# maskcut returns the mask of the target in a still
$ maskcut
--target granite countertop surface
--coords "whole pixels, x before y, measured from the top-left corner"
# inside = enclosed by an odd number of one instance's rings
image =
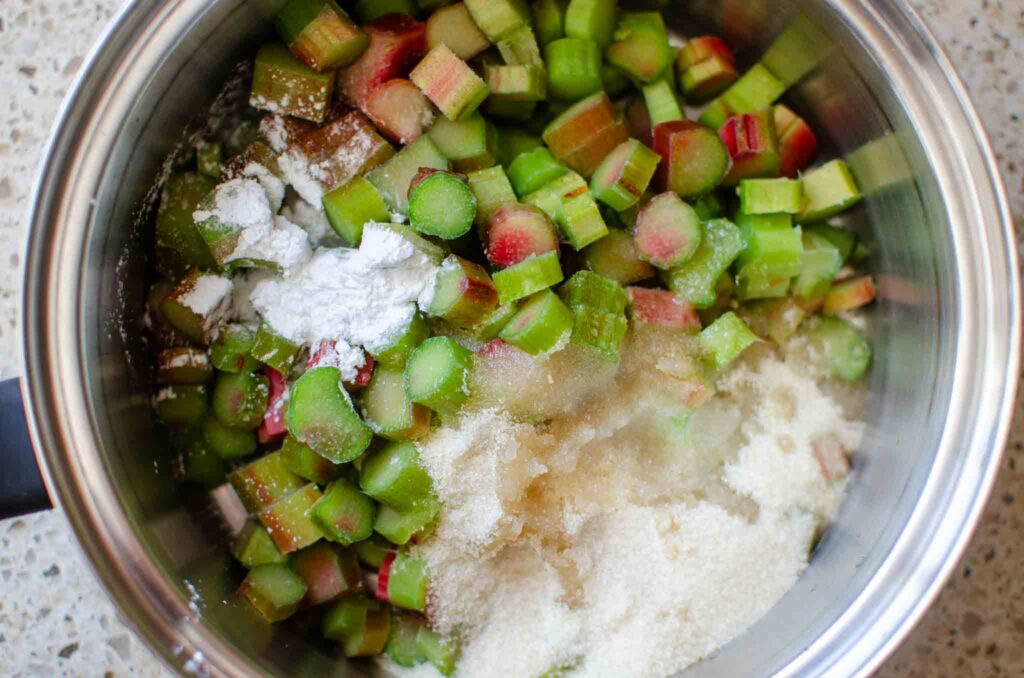
[[[120,619],[84,561],[62,513],[53,511],[0,523],[0,676],[163,676],[170,675]],[[19,312],[24,224],[36,169],[48,131],[64,95],[92,45],[122,0],[1,0],[0,5],[0,369],[0,378],[17,375],[19,367]],[[924,619],[876,675],[884,677],[963,678],[1024,675],[1024,446],[1024,399],[1018,399],[1016,420],[998,481],[973,541],[946,587]],[[1024,121],[1024,93],[1020,77],[1024,54],[1024,0],[912,0],[947,50],[968,87],[990,133],[1004,175],[1017,224],[1024,228]]]

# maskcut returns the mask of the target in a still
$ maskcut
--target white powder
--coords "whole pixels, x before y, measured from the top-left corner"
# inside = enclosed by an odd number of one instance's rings
[[[309,346],[325,339],[336,341],[339,353],[362,357],[357,348],[381,349],[404,330],[413,317],[418,303],[423,307],[429,306],[438,267],[407,240],[383,224],[370,223],[365,226],[360,249],[320,248],[291,278],[264,280],[257,284],[251,295],[253,306],[275,331],[293,342]]]
[[[444,505],[436,534],[418,549],[432,570],[430,620],[441,631],[460,631],[464,641],[457,676],[534,677],[556,667],[573,667],[580,676],[668,676],[727,643],[765,613],[792,586],[806,565],[808,547],[818,525],[831,517],[843,494],[843,481],[826,477],[814,454],[814,441],[828,435],[852,450],[861,430],[796,362],[751,350],[750,362],[720,384],[721,390],[696,412],[686,408],[690,376],[671,352],[689,350],[685,339],[670,346],[654,334],[648,343],[631,333],[617,376],[594,375],[585,361],[555,356],[535,360],[557,361],[557,383],[550,387],[547,372],[511,360],[506,367],[525,391],[549,387],[568,394],[569,403],[554,403],[529,413],[538,426],[513,421],[507,410],[481,405],[476,394],[460,417],[436,430],[418,446]],[[489,368],[490,377],[511,384],[494,368]]]
[[[259,127],[259,136],[265,140],[268,145],[274,152],[279,154],[284,152],[288,147],[290,143],[290,135],[287,128],[285,118],[279,115],[267,115],[262,118]]]
[[[207,318],[209,324],[211,317],[220,315],[222,311],[226,311],[229,303],[232,289],[232,281],[227,278],[213,274],[204,274],[197,277],[191,289],[180,299],[181,303],[196,313]],[[212,322],[216,322],[217,318],[213,318]]]
[[[285,197],[286,189],[284,182],[276,176],[267,167],[255,162],[249,162],[244,168],[242,172],[243,176],[255,179],[259,182],[266,194],[272,211],[276,212],[280,210]]]
[[[285,203],[280,214],[306,231],[310,244],[314,247],[324,246],[329,247],[339,246],[343,243],[333,230],[322,207],[312,205],[294,194]]]
[[[325,192],[323,182],[327,178],[324,168],[315,163],[311,163],[308,157],[300,150],[288,150],[279,157],[278,162],[288,184],[308,203],[315,205],[321,204]]]

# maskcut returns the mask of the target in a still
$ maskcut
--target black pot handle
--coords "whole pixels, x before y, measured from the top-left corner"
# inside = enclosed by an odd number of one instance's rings
[[[19,380],[0,381],[0,519],[53,508],[41,475],[28,431],[20,388]]]

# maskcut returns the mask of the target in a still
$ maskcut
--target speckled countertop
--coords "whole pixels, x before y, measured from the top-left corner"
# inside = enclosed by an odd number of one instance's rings
[[[0,523],[0,676],[163,676],[168,674],[119,619],[82,559],[62,513],[51,512]],[[121,0],[0,0],[0,335],[0,378],[18,374],[18,326],[23,228],[35,170],[47,133],[63,96],[90,47]],[[1017,416],[1004,466],[980,527],[956,573],[921,624],[877,674],[882,677],[963,678],[1024,675],[1024,465],[1024,397],[1017,402]],[[912,0],[950,53],[973,96],[992,138],[1009,190],[1017,223],[1024,229],[1024,121],[1024,92],[1021,88],[1021,65],[1024,61],[1024,0]]]

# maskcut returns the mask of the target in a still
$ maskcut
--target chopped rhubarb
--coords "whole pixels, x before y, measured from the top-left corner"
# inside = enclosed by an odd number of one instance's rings
[[[642,208],[637,216],[634,232],[635,249],[639,258],[661,269],[671,269],[683,264],[694,255],[702,240],[702,227],[696,212],[673,192],[666,192],[655,197]]]
[[[545,253],[533,255],[507,268],[495,273],[494,279],[499,295],[499,303],[503,304],[513,302],[560,283],[564,278],[557,250]]]
[[[485,70],[485,79],[493,98],[509,101],[525,101],[530,102],[543,101],[546,96],[548,79],[543,67],[535,65],[486,65]]]
[[[367,47],[369,40],[334,0],[292,0],[277,14],[276,25],[278,31],[296,57],[318,72],[334,70],[352,63]]]
[[[375,591],[376,597],[386,603],[391,603],[388,595],[388,587],[390,576],[392,566],[397,556],[397,552],[392,552],[386,555],[378,570],[377,579],[377,585]]]
[[[796,214],[800,212],[804,203],[804,194],[803,185],[800,180],[781,177],[768,179],[745,179],[741,181],[737,192],[740,199],[741,210],[744,214],[753,215],[760,214],[764,215],[781,213]]]
[[[628,326],[625,315],[621,313],[610,313],[588,306],[580,306],[574,309],[574,322],[571,340],[573,344],[594,351],[611,362],[618,362],[620,355],[620,351]]]
[[[477,213],[477,205],[475,196],[461,175],[429,169],[430,174],[419,179],[415,178],[410,184],[408,217],[411,225],[421,233],[451,241],[465,234],[471,229]]]
[[[157,378],[160,383],[182,385],[211,383],[214,376],[214,368],[209,354],[204,350],[186,347],[163,349],[157,356]]]
[[[611,229],[607,235],[585,249],[584,254],[588,267],[594,272],[625,286],[654,276],[654,270],[650,264],[640,258],[635,247],[633,238],[628,232],[618,229]]]
[[[248,512],[255,513],[274,504],[279,500],[302,488],[305,484],[304,480],[290,470],[280,452],[274,452],[234,471],[228,476],[228,480]]]
[[[750,113],[770,108],[784,92],[786,88],[785,84],[780,81],[766,68],[761,64],[756,64],[720,96],[721,101],[732,111],[737,114]]]
[[[574,321],[574,313],[549,289],[545,289],[527,300],[500,333],[500,337],[506,342],[528,353],[535,355],[556,351],[564,346],[573,329]]]
[[[593,197],[588,192],[563,202],[557,217],[557,222],[563,236],[575,250],[579,251],[605,237],[609,233],[608,228],[600,209]]]
[[[678,328],[687,331],[699,331],[701,327],[701,322],[694,307],[688,302],[672,292],[664,290],[636,287],[628,287],[627,291],[632,318],[634,322]]]
[[[616,11],[616,0],[570,0],[565,14],[565,32],[567,36],[593,41],[603,49],[608,47],[612,43],[615,29]]]
[[[395,155],[395,151],[363,114],[357,111],[352,111],[332,120],[321,127],[295,137],[284,157],[293,158],[298,164],[316,168],[314,181],[320,185],[324,192],[328,192],[383,164]]]
[[[411,143],[425,132],[434,120],[434,110],[431,104],[417,87],[409,80],[398,78],[382,84],[370,96],[366,105],[366,113],[389,140],[403,144]]]
[[[310,516],[312,508],[322,495],[316,484],[309,484],[260,511],[258,518],[269,533],[279,551],[286,554],[291,553],[310,545],[323,538],[323,533]]]
[[[684,198],[695,198],[710,192],[723,180],[730,168],[730,158],[727,146],[713,131],[691,121],[679,120],[659,124],[654,127],[653,136],[654,150],[663,158],[659,171],[659,185],[666,190],[674,191]]]
[[[725,177],[723,183],[730,186],[737,185],[742,179],[778,176],[781,161],[774,122],[774,113],[772,109],[766,109],[757,113],[737,115],[729,119],[718,133],[725,143],[733,162],[731,169]]]
[[[468,173],[467,181],[477,200],[477,212],[475,223],[479,225],[487,224],[495,211],[503,204],[516,201],[516,196],[506,173],[502,166],[498,165],[490,168]]]
[[[376,434],[390,440],[410,440],[420,438],[429,431],[431,416],[428,409],[420,405],[412,403],[405,391],[403,370],[400,366],[388,368],[382,367],[377,369],[362,399],[362,413],[364,418]]]
[[[625,110],[625,117],[630,136],[637,139],[646,145],[653,146],[652,127],[652,121],[646,103],[642,97],[636,97],[631,100]]]
[[[728,312],[717,319],[700,333],[700,341],[704,350],[706,360],[712,369],[719,372],[723,370],[759,339],[735,313]]]
[[[496,42],[496,46],[503,60],[509,65],[537,66],[543,71],[545,65],[535,34],[530,26],[522,26]]]
[[[588,306],[606,312],[620,315],[625,312],[627,301],[626,291],[615,281],[588,270],[581,270],[574,274],[561,288],[560,295],[570,308],[576,309],[582,306]]]
[[[655,82],[644,85],[641,89],[652,126],[667,122],[685,120],[684,113],[676,94],[665,77]]]
[[[452,121],[442,117],[437,120],[429,133],[430,138],[438,148],[451,162],[454,169],[459,172],[469,173],[494,166],[496,162],[497,132],[494,126],[477,113],[462,120]]]
[[[512,203],[501,206],[494,213],[489,222],[487,232],[486,254],[491,263],[502,268],[514,265],[533,255],[558,251],[557,233],[554,226],[542,211],[532,206]]]
[[[431,49],[442,43],[447,45],[460,59],[469,60],[481,53],[490,46],[490,42],[473,19],[465,3],[459,2],[438,9],[432,13],[426,24],[426,35],[427,47]]]
[[[815,357],[822,362],[824,367],[833,374],[846,381],[856,381],[865,375],[872,361],[872,353],[871,346],[859,331],[848,323],[838,318],[825,316],[818,319],[809,332],[810,343],[815,349]]]
[[[410,78],[449,120],[461,120],[473,114],[490,92],[485,82],[462,60],[442,42],[433,48],[411,72]]]
[[[298,440],[308,445],[324,457],[336,463],[343,463],[359,457],[371,443],[372,432],[355,412],[351,400],[341,385],[341,374],[339,368],[322,366],[306,371],[293,385],[287,415],[289,432]]]
[[[405,147],[389,160],[366,175],[367,180],[376,187],[389,207],[405,214],[408,210],[409,188],[413,179],[422,168],[449,170],[449,161],[431,140],[428,134]]]
[[[786,106],[780,104],[774,107],[774,117],[781,158],[780,175],[784,177],[796,178],[800,172],[808,167],[816,155],[818,148],[817,138],[813,131],[803,118],[798,116]]]
[[[528,26],[530,22],[530,12],[524,0],[466,0],[465,4],[475,23],[491,42],[496,42],[510,35],[521,27]]]
[[[685,95],[690,101],[701,102],[718,95],[735,82],[739,77],[731,49],[725,41],[715,36],[702,36],[690,40],[678,53],[676,63],[678,79]]]
[[[839,159],[835,159],[802,175],[802,179],[806,198],[803,209],[797,216],[797,222],[807,223],[830,218],[852,207],[861,201],[862,195],[846,163]]]
[[[466,386],[472,366],[472,353],[445,336],[436,336],[426,340],[416,348],[406,363],[405,373],[406,389],[410,399],[415,403],[423,405],[436,412],[447,414],[455,413],[468,398],[469,394]],[[378,496],[364,485],[363,489],[373,496]]]
[[[871,303],[877,297],[877,289],[872,277],[864,276],[835,283],[825,298],[823,312],[828,315],[834,315],[844,311],[854,310]]]
[[[254,567],[249,573],[239,589],[239,593],[252,604],[255,609],[269,622],[284,620],[294,614],[306,593],[307,588],[301,577],[293,572],[287,565],[276,563],[269,563]]]
[[[704,235],[701,245],[691,259],[681,266],[662,275],[668,288],[699,309],[711,308],[718,299],[716,285],[731,264],[745,247],[744,235],[733,223],[724,219],[715,219],[704,224]],[[732,278],[725,277],[730,283]]]
[[[307,586],[306,594],[302,601],[303,606],[310,607],[331,602],[344,596],[360,592],[363,588],[362,574],[355,553],[325,542],[320,542],[295,553],[291,561],[291,567],[303,580]]]
[[[261,444],[265,444],[281,440],[287,432],[285,424],[285,416],[287,408],[288,385],[286,377],[276,370],[268,367],[265,372],[269,382],[269,392],[268,405],[263,422],[257,432],[258,439]]]
[[[660,156],[635,139],[631,139],[617,146],[601,163],[595,171],[590,184],[593,197],[617,211],[622,211],[637,203],[646,190],[659,164]]]
[[[429,314],[441,318],[461,327],[471,327],[481,320],[497,306],[497,292],[491,278],[483,267],[479,265],[455,255],[450,255],[443,264],[436,278]]]
[[[544,59],[548,72],[548,89],[552,97],[566,101],[575,101],[601,91],[603,87],[601,63],[601,53],[599,47],[593,41],[571,38],[563,38],[552,42],[544,48]]]
[[[669,44],[667,30],[660,12],[628,12],[621,15],[614,34],[614,41],[605,53],[609,63],[619,68],[634,80],[644,83],[650,83],[660,78],[672,64],[673,51]]]
[[[378,601],[368,599],[362,596],[341,597],[322,618],[321,631],[325,637],[340,642],[345,655],[349,657],[372,656],[380,654],[384,649],[389,633],[391,612]]]
[[[364,108],[377,87],[390,80],[407,76],[410,68],[426,51],[426,25],[406,15],[390,14],[373,21],[363,29],[370,39],[369,45],[357,61],[338,74],[338,85],[344,98],[357,107]]]
[[[262,47],[257,55],[253,75],[250,103],[255,108],[281,114],[290,115],[314,122],[322,122],[328,115],[335,85],[334,73],[318,73],[294,56],[282,43],[270,43]]]
[[[364,353],[364,362],[357,370],[356,376],[353,379],[345,381],[344,385],[348,391],[354,391],[366,388],[370,383],[374,369],[375,362],[373,357],[368,353]]]
[[[599,133],[615,124],[617,120],[617,113],[611,101],[605,93],[599,92],[573,105],[547,126],[543,134],[543,139],[555,156],[563,160],[585,145]]]

